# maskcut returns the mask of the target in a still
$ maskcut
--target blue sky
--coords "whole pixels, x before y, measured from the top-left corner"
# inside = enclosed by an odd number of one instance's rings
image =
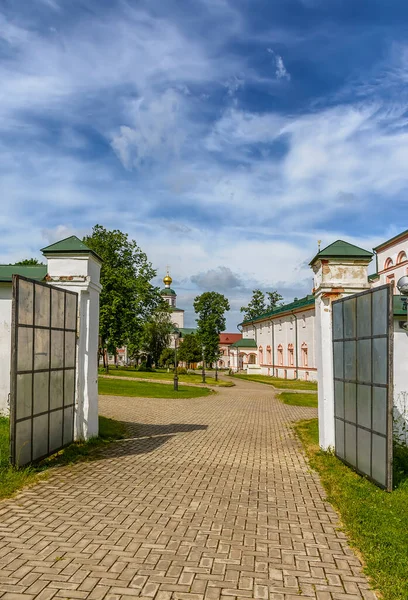
[[[192,299],[210,288],[227,294],[232,305],[227,327],[233,331],[240,320],[239,307],[247,301],[253,288],[278,289],[287,300],[310,292],[312,276],[307,264],[315,252],[319,238],[325,246],[340,237],[368,248],[406,228],[408,175],[408,3],[397,0],[193,0],[3,0],[0,6],[0,262],[8,262],[38,254],[38,248],[72,234],[83,236],[97,223],[126,231],[139,243],[161,275],[169,263],[181,306],[186,309],[186,325],[193,326]]]

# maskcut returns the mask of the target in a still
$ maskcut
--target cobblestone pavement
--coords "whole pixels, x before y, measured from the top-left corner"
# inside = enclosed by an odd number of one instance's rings
[[[220,389],[215,396],[188,400],[172,400],[101,397],[101,413],[130,423],[131,439],[112,445],[93,461],[61,469],[45,481],[0,504],[0,600],[52,599],[129,600],[134,597],[161,600],[224,600],[250,598],[277,600],[297,600],[301,597],[328,600],[374,599],[357,558],[349,548],[344,535],[339,532],[336,514],[326,502],[316,474],[310,472],[299,445],[291,432],[290,422],[316,415],[315,409],[285,406],[274,398],[274,391],[268,386],[237,380],[237,387]]]

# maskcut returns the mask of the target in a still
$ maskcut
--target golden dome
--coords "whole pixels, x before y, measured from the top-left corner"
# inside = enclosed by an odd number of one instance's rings
[[[163,282],[166,286],[170,286],[171,285],[173,280],[172,279],[169,274],[168,272],[167,275],[164,277]]]

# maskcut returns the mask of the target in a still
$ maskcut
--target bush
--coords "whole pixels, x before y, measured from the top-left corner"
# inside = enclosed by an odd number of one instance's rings
[[[179,367],[177,370],[178,374],[181,375],[186,375],[187,373],[187,369],[183,367]]]
[[[146,366],[148,365],[144,362],[139,365],[136,370],[142,372],[153,372],[154,370],[153,368]]]

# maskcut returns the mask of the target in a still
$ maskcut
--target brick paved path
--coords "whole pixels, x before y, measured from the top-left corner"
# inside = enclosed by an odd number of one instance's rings
[[[237,380],[237,387],[221,389],[215,396],[181,401],[153,399],[101,398],[101,413],[129,422],[132,439],[111,446],[93,462],[62,469],[45,481],[0,504],[0,600],[52,599],[127,600],[137,596],[152,600],[211,600],[241,598],[296,600],[300,597],[328,600],[374,599],[357,559],[348,547],[344,535],[338,532],[337,516],[326,502],[316,475],[310,472],[297,442],[290,431],[290,422],[315,415],[315,410],[285,406],[276,401],[270,387]]]

